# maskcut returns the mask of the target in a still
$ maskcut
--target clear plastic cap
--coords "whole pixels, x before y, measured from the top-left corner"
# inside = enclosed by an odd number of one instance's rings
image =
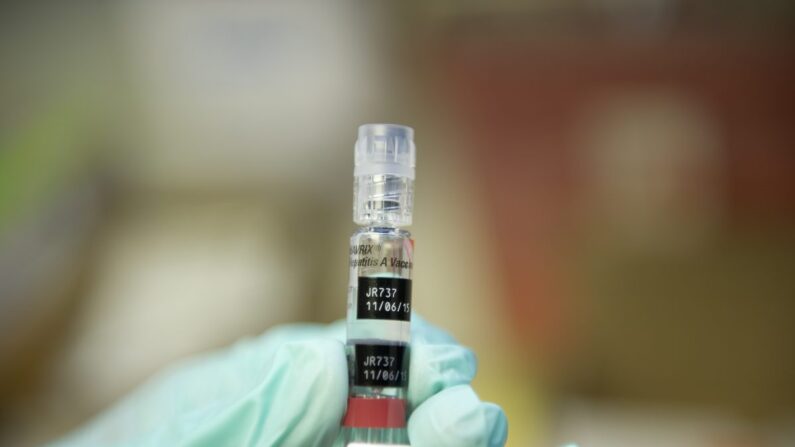
[[[411,224],[413,207],[413,184],[415,173],[416,148],[413,139],[413,129],[406,126],[391,124],[366,124],[359,127],[355,149],[354,221],[361,225],[384,225],[399,226]]]

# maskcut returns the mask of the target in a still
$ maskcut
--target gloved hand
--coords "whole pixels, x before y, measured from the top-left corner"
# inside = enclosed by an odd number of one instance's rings
[[[161,373],[86,426],[54,444],[59,447],[86,446],[342,446],[340,423],[346,408],[348,382],[344,343],[345,322],[338,322],[330,325],[296,324],[277,327],[256,338],[243,340],[224,350],[185,361]],[[503,446],[507,436],[507,419],[497,405],[481,402],[469,384],[476,372],[476,361],[472,352],[458,345],[451,336],[415,315],[412,320],[412,342],[408,397],[410,416],[407,428],[412,446],[452,447]]]

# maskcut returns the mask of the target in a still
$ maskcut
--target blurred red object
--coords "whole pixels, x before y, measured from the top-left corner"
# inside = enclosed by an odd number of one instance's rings
[[[481,176],[509,298],[504,310],[519,340],[545,352],[558,352],[572,334],[577,322],[571,306],[572,278],[565,257],[576,251],[587,184],[582,173],[583,153],[576,138],[583,111],[593,100],[628,89],[662,87],[686,93],[709,113],[718,126],[725,177],[720,179],[728,225],[778,221],[795,222],[795,151],[795,46],[780,41],[715,39],[691,36],[636,42],[626,39],[567,40],[550,38],[520,43],[492,38],[450,39],[439,56],[447,94],[455,105],[464,129],[470,129],[472,156]]]

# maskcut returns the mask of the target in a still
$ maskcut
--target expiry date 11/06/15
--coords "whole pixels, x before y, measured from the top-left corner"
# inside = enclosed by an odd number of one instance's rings
[[[366,301],[365,303],[368,311],[376,311],[399,312],[403,312],[407,313],[410,312],[410,303],[399,303],[384,301]]]
[[[405,371],[386,370],[380,369],[374,370],[364,369],[363,374],[365,380],[377,381],[394,382],[405,382],[407,375]]]

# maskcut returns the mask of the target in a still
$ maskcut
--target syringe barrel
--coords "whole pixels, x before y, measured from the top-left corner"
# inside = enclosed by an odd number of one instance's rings
[[[349,393],[348,410],[343,422],[347,445],[375,444],[382,445],[407,445],[406,421],[407,413],[406,398],[409,378],[411,301],[414,243],[409,233],[399,227],[411,224],[413,205],[413,189],[415,154],[412,129],[404,126],[376,124],[360,126],[356,149],[354,201],[354,221],[363,226],[352,235],[350,242],[347,323],[347,350],[349,369]]]

